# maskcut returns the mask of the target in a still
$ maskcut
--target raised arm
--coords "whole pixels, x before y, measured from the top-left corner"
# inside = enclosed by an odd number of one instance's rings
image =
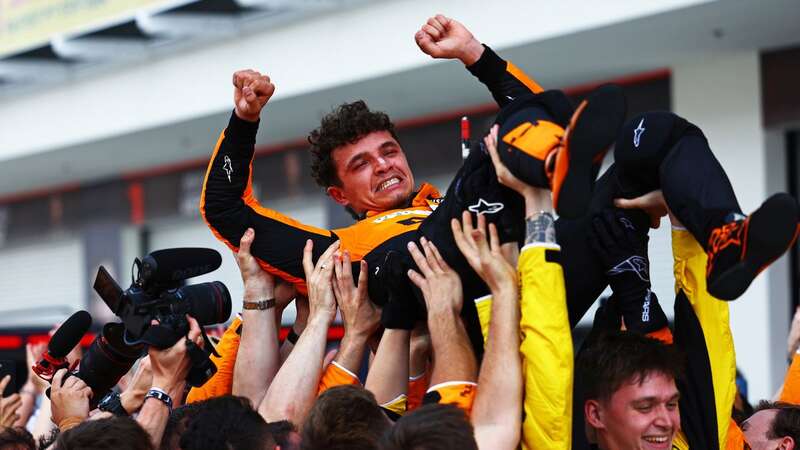
[[[496,228],[490,223],[488,243],[484,216],[478,216],[478,227],[473,230],[471,214],[464,212],[461,225],[454,218],[452,227],[456,244],[476,272],[487,284],[492,295],[491,316],[486,348],[478,379],[479,388],[476,396],[471,418],[479,448],[513,449],[519,446],[522,414],[523,383],[520,355],[520,310],[516,271],[502,255]]]
[[[408,248],[420,272],[409,270],[409,278],[422,291],[428,313],[427,320],[431,338],[434,363],[430,382],[431,386],[426,397],[426,401],[432,398],[441,403],[454,403],[469,413],[474,399],[477,376],[477,363],[460,314],[463,303],[463,297],[461,281],[457,274],[448,266],[434,245],[423,237],[420,241],[424,254],[415,243],[409,242]]]
[[[296,250],[303,247],[307,239],[312,239],[317,249],[316,257],[336,239],[329,230],[308,226],[275,211],[261,206],[252,193],[252,163],[260,113],[274,91],[274,86],[268,77],[252,70],[235,72],[233,77],[235,110],[230,119],[228,126],[221,134],[208,167],[201,196],[200,212],[215,236],[233,250],[237,250],[241,238],[247,228],[253,228],[259,238],[252,243],[251,251],[263,268],[272,274],[299,286],[301,290],[305,290],[303,269],[300,256]]]
[[[304,249],[303,256],[303,263],[308,281],[310,311],[307,325],[294,348],[278,371],[260,405],[258,410],[267,422],[287,420],[298,426],[302,425],[316,398],[318,386],[322,370],[328,328],[336,314],[336,304],[331,283],[333,271],[333,256],[339,246],[338,241],[328,247],[314,266],[312,262],[312,251],[313,245],[310,240]]]
[[[274,292],[274,279],[260,267],[250,251],[256,233],[249,228],[241,239],[237,260],[244,284],[244,289],[241,338],[234,368],[232,394],[249,398],[253,405],[259,405],[265,394],[280,365],[277,332],[276,316],[273,309],[275,305]]]
[[[489,47],[481,44],[464,25],[453,19],[440,14],[429,19],[414,36],[417,44],[424,53],[436,59],[459,59],[472,74],[488,87],[494,99],[501,107],[523,94],[538,93],[543,91],[541,86],[512,63],[504,60]]]

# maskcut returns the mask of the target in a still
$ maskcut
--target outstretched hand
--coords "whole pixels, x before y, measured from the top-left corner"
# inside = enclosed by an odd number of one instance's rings
[[[360,260],[360,270],[357,285],[354,280],[350,255],[348,251],[344,251],[340,258],[334,258],[334,266],[335,278],[333,282],[333,289],[345,327],[345,333],[349,332],[353,334],[368,337],[376,331],[380,323],[381,314],[368,297],[367,286],[368,275],[366,261]]]
[[[474,64],[482,55],[484,48],[464,25],[457,21],[440,14],[438,14],[427,21],[415,35],[415,40],[417,44],[424,53],[436,59],[459,59],[467,66]]]
[[[18,418],[17,412],[22,403],[19,394],[15,393],[7,397],[0,398],[0,429],[7,427],[11,427]],[[11,379],[11,375],[6,375],[0,382],[0,394],[4,391]]]
[[[334,269],[333,258],[339,247],[341,241],[337,241],[330,245],[320,257],[315,266],[312,259],[313,241],[308,239],[304,250],[302,263],[304,269],[308,291],[309,313],[309,321],[315,318],[320,317],[326,319],[330,323],[335,318],[336,312],[336,303],[332,283],[332,278]]]
[[[650,216],[651,224],[651,228],[660,228],[660,218],[668,215],[673,226],[683,227],[676,217],[672,214],[667,205],[665,199],[661,190],[655,190],[638,197],[631,199],[618,198],[614,200],[614,205],[622,209],[641,209]]]
[[[483,215],[478,215],[477,227],[473,228],[471,213],[467,211],[463,211],[461,224],[457,219],[451,219],[451,227],[456,244],[470,265],[493,292],[509,287],[514,288],[517,284],[517,276],[515,268],[511,265],[503,254],[495,224],[489,224],[488,231],[488,243],[487,239],[487,232],[486,221]]]
[[[462,309],[463,301],[462,284],[458,275],[444,260],[435,245],[423,237],[420,241],[424,254],[414,242],[408,242],[408,248],[412,257],[419,268],[419,272],[412,269],[407,270],[410,280],[422,291],[430,319],[432,314],[449,310],[458,315]]]
[[[258,120],[262,109],[268,101],[275,91],[275,87],[272,83],[269,77],[253,70],[239,70],[233,74],[234,96],[235,112],[238,117],[244,120],[254,122]]]

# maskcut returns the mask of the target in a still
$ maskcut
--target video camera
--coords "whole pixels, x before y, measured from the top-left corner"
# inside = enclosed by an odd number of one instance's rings
[[[124,291],[103,266],[99,268],[94,285],[95,290],[114,314],[120,318],[124,326],[122,340],[127,346],[134,347],[146,344],[161,349],[169,348],[186,336],[189,330],[189,324],[186,318],[187,314],[195,318],[201,327],[227,321],[231,313],[231,301],[229,292],[222,282],[216,281],[183,286],[186,279],[205,274],[217,269],[221,264],[221,255],[213,249],[195,248],[176,248],[155,251],[142,258],[134,260],[132,285]],[[216,368],[209,358],[211,353],[217,354],[204,332],[202,334],[210,353],[190,343],[189,352],[193,365],[186,382],[193,386],[201,386],[216,372]],[[153,320],[158,321],[158,325],[151,325]]]

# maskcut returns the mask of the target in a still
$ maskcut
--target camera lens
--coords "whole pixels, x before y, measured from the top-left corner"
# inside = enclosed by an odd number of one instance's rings
[[[230,294],[223,282],[216,281],[186,286],[179,289],[181,295],[187,302],[189,306],[189,314],[196,319],[201,326],[222,323],[228,320],[230,316],[232,308]]]
[[[101,334],[94,340],[81,361],[76,375],[93,389],[92,405],[96,404],[130,369],[142,353],[143,345],[132,346],[125,343],[123,339],[124,325],[120,323],[107,323],[103,328]]]

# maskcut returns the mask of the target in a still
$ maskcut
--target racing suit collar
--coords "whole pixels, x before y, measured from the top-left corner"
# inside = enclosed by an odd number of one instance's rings
[[[418,207],[426,207],[430,209],[430,205],[429,200],[438,199],[442,197],[436,187],[428,183],[422,183],[418,191],[412,193],[412,196],[403,208]],[[387,211],[367,211],[365,217],[371,217],[385,212]]]

